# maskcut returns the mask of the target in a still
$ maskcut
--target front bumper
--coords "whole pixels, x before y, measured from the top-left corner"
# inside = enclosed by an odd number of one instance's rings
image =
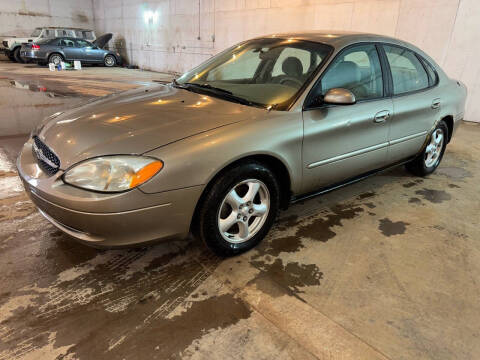
[[[177,238],[184,238],[188,235],[192,218],[196,204],[204,187],[199,186],[153,194],[147,194],[138,189],[118,194],[106,194],[96,193],[75,188],[65,184],[60,178],[62,171],[49,178],[38,166],[31,150],[31,141],[25,144],[17,161],[18,171],[28,195],[40,211],[53,225],[81,242],[96,247],[119,247]]]

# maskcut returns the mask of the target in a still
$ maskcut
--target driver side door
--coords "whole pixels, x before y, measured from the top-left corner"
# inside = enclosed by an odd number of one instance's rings
[[[363,43],[346,48],[333,60],[309,94],[303,114],[304,128],[303,161],[304,168],[303,191],[306,193],[346,181],[355,177],[386,166],[387,159],[389,119],[393,116],[393,106],[391,98],[387,97],[384,84],[385,72],[376,44]],[[332,88],[342,88],[350,90],[355,96],[357,101],[352,105],[331,105],[322,103],[323,96]]]

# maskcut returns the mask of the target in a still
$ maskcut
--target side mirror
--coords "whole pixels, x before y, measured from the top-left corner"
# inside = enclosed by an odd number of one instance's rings
[[[323,102],[327,104],[346,105],[352,105],[356,103],[356,99],[355,96],[350,90],[342,88],[336,88],[328,90],[324,97]]]

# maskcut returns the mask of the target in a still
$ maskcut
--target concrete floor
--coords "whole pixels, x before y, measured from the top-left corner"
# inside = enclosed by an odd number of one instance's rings
[[[33,64],[19,64],[13,63],[0,56],[0,120],[0,136],[8,136],[29,133],[33,125],[49,115],[82,103],[94,98],[147,85],[153,81],[163,81],[167,79],[171,79],[171,75],[139,70],[131,70],[124,68],[108,68],[96,66],[86,66],[80,71],[66,71],[51,73],[47,67]]]
[[[480,124],[464,123],[451,144],[438,171],[426,179],[414,178],[401,167],[336,191],[292,206],[281,214],[269,236],[258,248],[238,257],[226,260],[215,257],[194,239],[169,243],[141,249],[101,251],[79,245],[44,220],[24,194],[13,165],[15,155],[26,137],[0,137],[0,359],[339,359],[480,359],[480,232],[479,228]],[[70,86],[92,88],[90,80],[61,78]],[[124,75],[124,69],[114,69],[109,75],[112,81]],[[88,71],[102,75],[105,69],[93,68]]]

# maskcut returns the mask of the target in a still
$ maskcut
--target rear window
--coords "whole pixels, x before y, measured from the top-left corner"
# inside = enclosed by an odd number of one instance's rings
[[[31,37],[37,37],[41,34],[42,30],[41,28],[37,28],[32,32]]]

